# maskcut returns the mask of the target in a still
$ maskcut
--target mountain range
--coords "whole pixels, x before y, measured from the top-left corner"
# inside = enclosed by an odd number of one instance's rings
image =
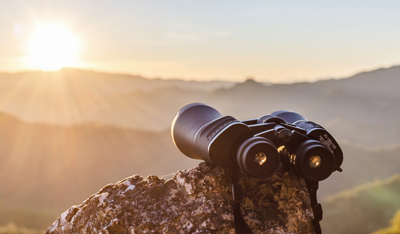
[[[151,79],[135,76],[109,74],[66,68],[56,72],[31,72],[8,74],[0,74],[0,110],[28,122],[34,122],[56,124],[80,124],[89,122],[145,130],[168,130],[175,114],[181,107],[192,102],[201,102],[212,106],[225,115],[231,115],[240,120],[259,117],[277,110],[286,109],[298,112],[307,118],[324,126],[343,140],[369,147],[386,146],[398,143],[400,124],[399,117],[400,94],[397,89],[400,85],[400,66],[361,73],[341,80],[328,80],[311,83],[304,83],[267,85],[249,79],[242,83],[219,81],[209,82]]]
[[[54,72],[44,72],[0,73],[0,164],[0,210],[25,209],[46,211],[46,217],[57,216],[72,205],[80,203],[107,183],[112,183],[134,174],[148,175],[154,174],[167,178],[175,171],[197,165],[199,161],[187,158],[173,145],[169,129],[175,113],[187,103],[200,102],[213,106],[224,115],[230,115],[240,120],[260,117],[280,109],[292,110],[325,127],[338,141],[344,152],[343,173],[336,173],[320,183],[319,196],[320,201],[331,195],[375,180],[387,178],[399,173],[400,157],[400,94],[397,90],[400,85],[400,66],[361,73],[344,79],[319,81],[312,83],[278,84],[261,83],[249,78],[241,83],[221,81],[205,82],[153,79],[129,75],[111,74],[67,68]],[[8,222],[7,216],[0,215],[0,224]],[[331,207],[340,200],[333,200]]]

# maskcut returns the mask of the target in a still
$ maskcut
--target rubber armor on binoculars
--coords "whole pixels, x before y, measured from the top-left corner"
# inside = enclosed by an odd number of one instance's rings
[[[343,161],[343,154],[339,146],[331,134],[318,124],[308,121],[302,115],[288,111],[277,111],[259,118],[241,121],[229,116],[222,116],[218,111],[211,107],[200,103],[193,103],[182,108],[176,115],[173,121],[171,129],[173,141],[182,153],[191,158],[200,159],[227,169],[234,169],[238,168],[246,175],[258,178],[266,178],[272,175],[279,167],[281,163],[288,169],[292,169],[299,176],[311,181],[320,181],[328,178],[334,170],[342,171],[340,167]]]
[[[193,103],[184,107],[176,114],[171,127],[172,139],[182,153],[191,158],[203,160],[226,169],[226,175],[232,186],[232,204],[236,234],[249,234],[253,233],[242,217],[240,206],[242,199],[242,189],[238,182],[239,170],[248,176],[259,178],[271,177],[281,164],[287,170],[293,170],[296,175],[305,179],[314,216],[313,222],[315,234],[322,234],[320,225],[323,215],[321,204],[317,202],[317,191],[320,181],[329,177],[335,170],[342,171],[340,167],[343,161],[343,154],[339,146],[331,134],[318,124],[307,120],[298,113],[287,111],[277,111],[259,118],[240,121],[230,116],[222,116],[218,111],[211,107],[200,103]]]

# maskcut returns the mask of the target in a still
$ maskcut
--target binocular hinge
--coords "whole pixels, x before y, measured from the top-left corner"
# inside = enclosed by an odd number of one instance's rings
[[[241,185],[238,182],[239,174],[238,170],[231,170],[227,169],[226,172],[228,181],[231,183],[232,191],[232,205],[234,217],[234,221],[235,229],[236,234],[253,234],[253,233],[247,224],[244,220],[241,212],[240,205],[243,199],[243,193]]]
[[[319,186],[319,182],[317,181],[312,181],[306,180],[306,183],[310,197],[311,205],[313,211],[314,217],[313,224],[315,233],[318,234],[322,234],[322,232],[321,227],[319,222],[322,220],[323,216],[323,212],[321,204],[317,202],[317,191]]]

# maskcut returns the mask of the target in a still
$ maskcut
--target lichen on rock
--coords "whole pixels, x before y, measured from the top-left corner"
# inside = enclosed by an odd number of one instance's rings
[[[145,179],[138,175],[134,175],[116,183],[107,185],[98,192],[87,199],[81,205],[73,206],[61,215],[47,230],[46,234],[73,233],[135,234],[148,233],[208,233],[235,234],[234,219],[231,204],[232,197],[230,184],[226,182],[225,172],[222,168],[202,162],[197,167],[177,172],[172,179],[166,181],[155,176],[150,176]],[[313,214],[306,185],[303,179],[297,177],[292,173],[279,169],[274,176],[266,179],[258,179],[241,175],[239,181],[243,189],[243,200],[241,208],[244,219],[255,234],[268,233],[314,233],[312,223]]]

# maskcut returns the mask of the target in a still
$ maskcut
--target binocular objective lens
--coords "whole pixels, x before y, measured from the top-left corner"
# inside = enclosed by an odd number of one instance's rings
[[[255,163],[261,166],[266,163],[267,159],[267,155],[263,152],[259,152],[255,154],[254,161]]]
[[[316,155],[312,156],[309,159],[309,164],[311,168],[317,169],[321,167],[321,164],[322,160],[320,156]]]
[[[252,137],[246,140],[242,143],[237,151],[236,160],[238,166],[246,175],[258,178],[265,178],[269,177],[278,169],[280,164],[278,152],[274,144],[264,137]]]

